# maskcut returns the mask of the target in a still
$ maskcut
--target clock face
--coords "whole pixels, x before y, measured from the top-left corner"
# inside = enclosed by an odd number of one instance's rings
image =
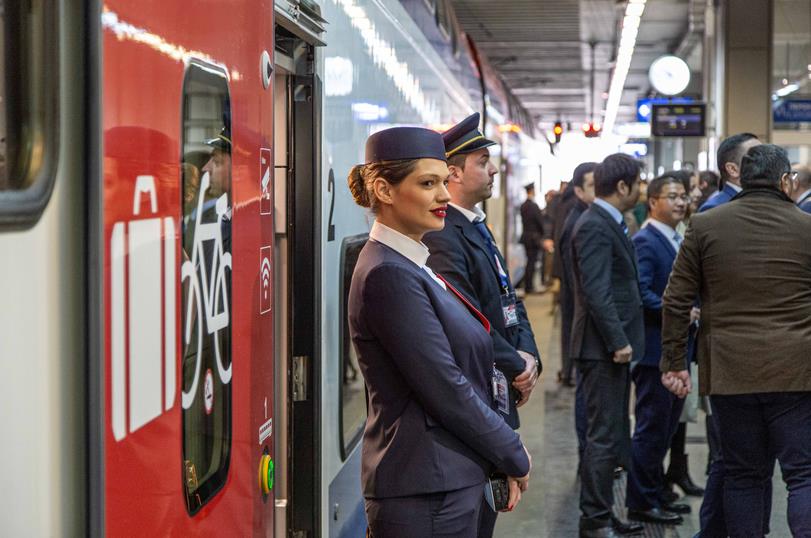
[[[686,63],[681,59],[675,56],[669,55],[665,55],[660,57],[653,62],[649,70],[649,79],[655,90],[661,94],[668,95],[676,95],[684,91],[689,83],[690,79],[690,70]]]

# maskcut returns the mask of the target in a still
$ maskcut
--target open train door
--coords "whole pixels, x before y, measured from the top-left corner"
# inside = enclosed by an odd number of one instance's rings
[[[91,454],[91,525],[94,534],[272,536],[274,512],[273,246],[273,1],[108,0],[98,9],[97,70],[98,173],[90,259],[97,275],[91,295],[98,298],[99,315],[91,321],[91,342],[99,342],[96,359],[91,362],[90,387],[100,397],[91,404],[90,417],[95,454]]]
[[[323,22],[316,2],[276,1],[274,69],[275,160],[274,165],[275,202],[275,321],[277,453],[276,537],[302,538],[320,536],[321,515],[320,408],[320,293],[318,283],[321,202],[319,198],[321,119],[321,84],[315,68],[323,31]]]

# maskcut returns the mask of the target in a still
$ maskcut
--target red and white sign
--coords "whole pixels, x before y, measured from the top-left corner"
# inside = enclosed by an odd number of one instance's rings
[[[112,426],[114,438],[119,441],[171,408],[174,404],[176,384],[175,286],[176,256],[174,220],[170,217],[142,217],[144,196],[148,196],[150,215],[158,213],[155,179],[150,174],[136,177],[131,220],[114,223],[110,243],[111,265],[111,332]]]
[[[272,187],[271,182],[273,161],[272,163],[272,154],[270,148],[260,148],[260,188],[261,192],[260,205],[260,215],[270,215],[272,211]]]
[[[260,309],[260,314],[264,314],[270,311],[272,307],[272,291],[271,280],[272,276],[271,265],[271,246],[260,248]]]

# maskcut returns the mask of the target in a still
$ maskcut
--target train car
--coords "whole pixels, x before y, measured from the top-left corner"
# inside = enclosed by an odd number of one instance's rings
[[[354,205],[346,183],[349,167],[362,161],[366,136],[391,125],[420,125],[442,130],[475,110],[490,112],[492,136],[521,137],[498,129],[514,122],[503,98],[487,99],[487,71],[454,21],[448,1],[418,3],[430,12],[434,26],[424,24],[409,3],[372,0],[243,0],[231,2],[163,0],[86,2],[19,0],[0,9],[3,81],[0,115],[0,245],[8,254],[0,272],[0,292],[5,300],[0,326],[0,355],[8,372],[0,381],[3,477],[0,528],[7,535],[155,535],[356,536],[365,526],[359,484],[360,438],[365,417],[365,395],[346,328],[346,294],[357,254],[367,238],[372,217]],[[503,162],[522,160],[516,144]]]

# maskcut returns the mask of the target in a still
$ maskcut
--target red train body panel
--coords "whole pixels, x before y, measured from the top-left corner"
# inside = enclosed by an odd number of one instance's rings
[[[273,314],[263,304],[262,257],[273,244],[272,216],[259,213],[262,194],[260,149],[271,148],[273,117],[272,85],[264,90],[260,65],[262,51],[273,52],[273,2],[269,0],[231,2],[164,0],[134,2],[111,0],[105,4],[103,16],[104,259],[105,321],[105,527],[108,535],[273,535],[273,493],[262,495],[258,475],[263,452],[272,456],[273,440],[266,428],[273,416]],[[183,246],[183,125],[184,81],[190,62],[197,60],[217,66],[226,74],[230,101],[231,166],[230,215],[230,382],[230,440],[224,481],[203,505],[192,511],[187,504],[185,488],[190,475],[184,461],[183,372],[184,340],[182,267],[189,257]],[[137,284],[129,280],[136,268],[153,267],[147,274],[159,276],[152,289],[140,270]],[[139,335],[159,329],[160,347],[141,344]],[[213,402],[218,393],[212,388],[204,395],[206,414],[220,412]],[[211,368],[198,374],[208,391]],[[152,307],[157,317],[143,316]]]

